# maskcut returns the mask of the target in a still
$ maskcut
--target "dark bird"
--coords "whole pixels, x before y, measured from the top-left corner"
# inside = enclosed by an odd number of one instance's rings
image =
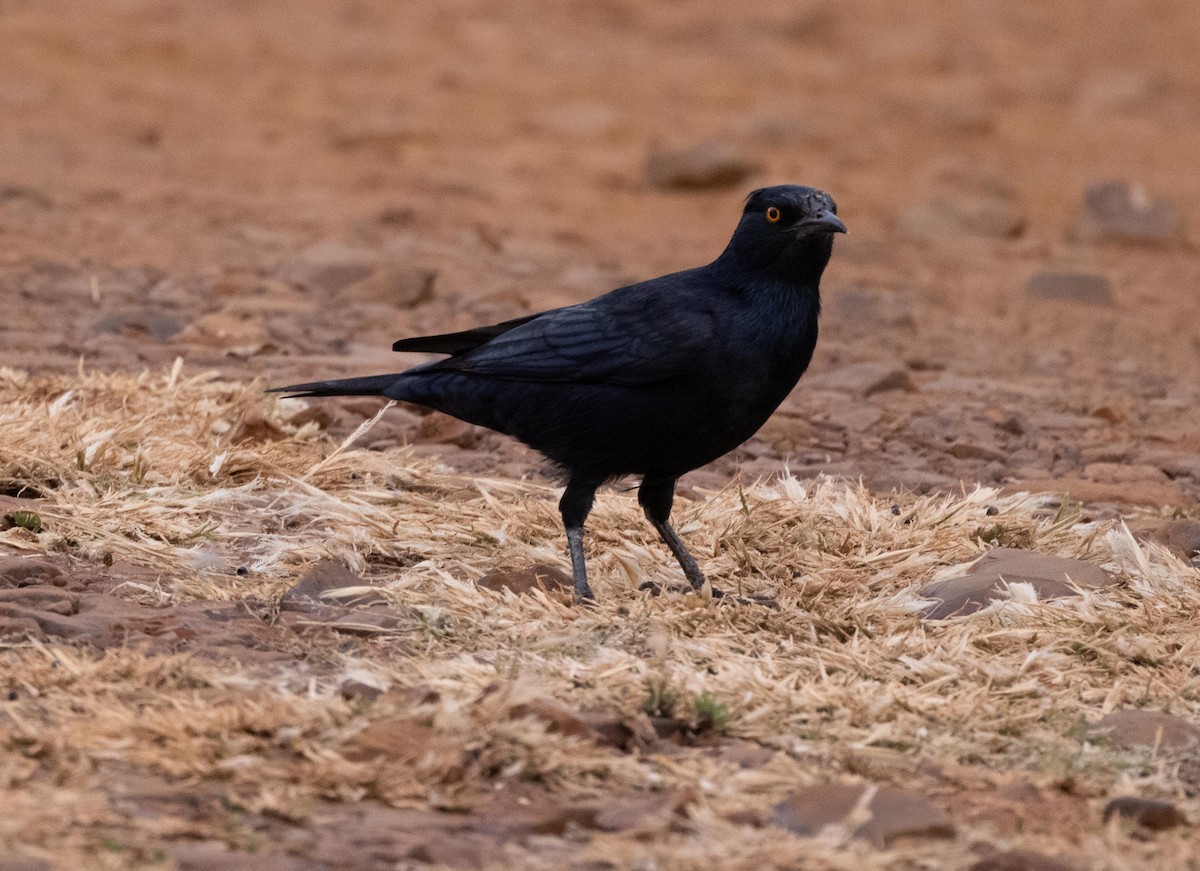
[[[847,232],[831,196],[814,188],[788,185],[752,191],[728,246],[713,263],[618,289],[589,301],[462,332],[399,340],[393,351],[440,353],[450,356],[394,374],[300,384],[274,389],[297,396],[372,395],[423,405],[514,437],[541,452],[565,473],[566,487],[560,503],[572,563],[575,594],[581,601],[594,599],[586,574],[582,532],[599,485],[622,476],[640,476],[638,499],[648,519],[674,555],[693,589],[702,590],[706,578],[668,520],[678,477],[721,456],[751,437],[793,388],[811,361],[818,335],[819,282],[832,253],[833,234]]]

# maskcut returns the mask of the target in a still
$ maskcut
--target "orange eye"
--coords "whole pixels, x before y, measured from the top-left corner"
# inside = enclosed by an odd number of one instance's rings
[[[777,223],[782,217],[779,209],[775,206],[771,206],[766,209],[765,215],[767,220],[772,223]]]

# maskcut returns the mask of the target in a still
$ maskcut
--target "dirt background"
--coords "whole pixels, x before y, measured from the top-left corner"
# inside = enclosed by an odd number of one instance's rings
[[[1197,491],[1198,260],[1193,250],[1200,188],[1192,157],[1200,151],[1200,31],[1189,3],[753,4],[732,16],[721,3],[582,4],[160,3],[51,4],[9,2],[3,6],[4,128],[0,140],[0,281],[10,307],[0,331],[6,364],[37,369],[164,367],[174,360],[274,383],[303,376],[384,371],[402,364],[387,349],[398,336],[451,329],[588,298],[624,282],[708,261],[724,246],[746,191],[759,184],[802,181],[833,192],[851,229],[828,272],[823,336],[810,378],[758,440],[716,468],[769,472],[782,456],[798,474],[838,473],[920,490],[977,481],[1073,490],[1081,498],[1191,507]],[[393,440],[431,444],[466,471],[500,457],[531,461],[499,439],[397,414]],[[648,155],[711,144],[730,184],[683,191],[647,177]],[[1099,233],[1086,227],[1085,190],[1112,179],[1168,214],[1101,216]],[[1053,283],[1062,272],[1089,276],[1081,297]],[[1038,272],[1052,275],[1048,290],[1028,283]],[[839,371],[866,360],[888,369]]]
[[[777,416],[748,445],[683,481],[685,492],[778,473],[784,462],[801,479],[826,474],[863,479],[876,493],[962,492],[963,484],[1060,493],[1085,503],[1084,520],[1124,517],[1149,535],[1195,513],[1200,491],[1200,172],[1200,14],[1191,2],[718,3],[711,0],[563,2],[102,2],[0,2],[0,365],[34,373],[166,370],[181,356],[185,370],[277,384],[304,378],[382,372],[417,361],[387,351],[396,337],[462,328],[585,299],[623,283],[710,261],[724,245],[750,188],[782,182],[813,184],[833,194],[851,233],[838,241],[824,287],[822,334],[813,368]],[[374,449],[406,445],[456,471],[538,477],[538,458],[504,439],[416,409],[395,409],[365,440]],[[348,400],[310,417],[335,439],[346,435],[378,405]]]

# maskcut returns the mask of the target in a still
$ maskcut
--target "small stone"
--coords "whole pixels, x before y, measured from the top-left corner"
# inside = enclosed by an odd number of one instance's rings
[[[135,339],[149,337],[159,341],[167,341],[180,332],[184,325],[181,319],[171,315],[156,307],[132,307],[105,314],[95,322],[93,329],[98,332],[119,335],[126,338]]]
[[[297,427],[301,427],[309,423],[315,423],[319,429],[327,429],[334,421],[335,417],[328,403],[320,403],[301,410],[289,418],[286,422]]]
[[[659,189],[701,190],[730,187],[739,183],[758,170],[757,165],[743,157],[739,150],[730,144],[710,141],[689,148],[674,150],[653,150],[648,157],[645,170],[645,178],[649,187]]]
[[[548,698],[537,698],[529,702],[520,704],[511,709],[509,714],[513,719],[532,718],[545,724],[548,731],[567,736],[594,739],[598,736],[583,717],[565,705]]]
[[[1195,502],[1178,483],[1142,480],[1126,482],[1097,481],[1070,475],[1044,476],[1031,469],[1014,471],[1016,482],[1005,487],[1006,492],[1028,491],[1065,494],[1073,500],[1090,504],[1107,503],[1118,505],[1137,505],[1159,508],[1166,506],[1190,506]]]
[[[384,690],[377,686],[355,679],[346,679],[339,687],[339,693],[346,701],[357,701],[374,702],[383,694]]]
[[[863,362],[840,366],[834,369],[813,375],[806,379],[807,386],[811,389],[836,391],[850,394],[863,398],[889,390],[915,391],[917,387],[911,376],[903,366],[884,362]]]
[[[926,837],[949,838],[954,836],[954,828],[941,810],[917,793],[890,787],[880,787],[868,803],[869,819],[856,827],[852,836],[870,841],[879,847],[885,847],[902,837]],[[867,787],[861,784],[854,785],[825,784],[799,790],[775,806],[772,812],[772,822],[801,836],[815,836],[828,825],[842,822],[859,804]]]
[[[476,582],[478,587],[498,592],[508,590],[519,595],[527,594],[537,590],[548,592],[574,590],[572,578],[559,568],[544,564],[537,564],[521,569],[500,568],[487,573]]]
[[[253,444],[283,440],[288,436],[277,424],[252,411],[244,417],[229,431],[228,438],[231,444],[239,445],[249,443]]]
[[[910,304],[898,294],[876,291],[865,285],[854,284],[837,290],[831,295],[832,327],[844,327],[855,335],[870,334],[882,328],[913,330],[916,324]]]
[[[51,866],[48,862],[30,857],[24,857],[11,855],[0,859],[0,871],[51,871]]]
[[[370,276],[378,264],[380,257],[372,250],[355,248],[331,242],[322,242],[305,249],[294,261],[286,266],[281,277],[290,283],[331,296],[338,294],[352,284]]]
[[[1077,871],[1074,866],[1062,860],[1029,850],[1013,850],[983,858],[970,866],[969,871]]]
[[[1025,214],[1015,189],[1001,178],[964,164],[952,163],[934,169],[927,185],[933,192],[929,199],[912,207],[899,218],[899,230],[912,236],[929,239],[941,239],[947,236],[964,235],[997,238],[1019,237],[1025,226]]]
[[[1077,104],[1083,114],[1088,115],[1110,112],[1127,113],[1147,106],[1148,102],[1163,91],[1163,80],[1160,75],[1146,70],[1106,70],[1090,78],[1082,85]]]
[[[342,119],[332,124],[326,132],[331,146],[336,150],[348,152],[368,152],[385,159],[396,159],[400,157],[405,146],[414,141],[429,137],[429,133],[405,119],[388,117],[363,118],[355,117],[351,119]]]
[[[963,576],[940,581],[923,588],[919,593],[922,598],[937,600],[937,604],[927,608],[921,613],[925,619],[938,620],[975,613],[986,608],[995,600],[1004,598],[1006,586],[1016,583],[1026,583],[1032,586],[1040,602],[1078,595],[1076,588],[1101,588],[1115,584],[1115,579],[1100,567],[1087,562],[1007,548],[997,548],[990,551],[968,568]]]
[[[971,459],[984,460],[990,462],[1002,462],[1008,458],[1007,454],[995,447],[969,441],[956,441],[947,448],[950,455],[958,459]]]
[[[1168,480],[1166,475],[1159,467],[1150,465],[1112,462],[1092,462],[1083,469],[1082,476],[1086,479],[1119,483],[1149,482],[1162,483]]]
[[[379,303],[402,308],[412,308],[434,299],[436,281],[438,276],[437,270],[416,267],[398,263],[386,263],[362,279],[351,282],[338,295],[340,299],[371,303]]]
[[[496,790],[485,804],[478,809],[473,826],[476,830],[509,838],[531,835],[561,835],[573,826],[593,829],[598,809],[593,805],[567,802],[536,786],[523,784],[506,785]]]
[[[1087,242],[1110,242],[1151,245],[1164,245],[1180,241],[1182,237],[1182,223],[1174,203],[1166,197],[1154,197],[1143,186],[1121,181],[1102,181],[1092,185],[1085,191],[1083,211],[1071,233],[1073,240]]]
[[[61,571],[51,563],[40,559],[17,557],[1,557],[0,562],[0,586],[13,586],[22,587],[40,583],[52,583],[62,575]]]
[[[284,594],[281,600],[281,608],[285,610],[306,610],[310,604],[324,602],[335,602],[343,606],[354,605],[382,604],[387,600],[378,593],[370,590],[359,593],[357,589],[369,585],[338,561],[323,559],[310,566],[301,580]],[[336,595],[338,590],[355,589],[355,594],[350,597]]]
[[[1050,300],[1064,301],[1101,306],[1112,306],[1114,302],[1112,294],[1112,284],[1106,276],[1084,273],[1048,272],[1038,272],[1029,279],[1026,285],[1026,292],[1032,297]]]
[[[385,759],[390,762],[415,763],[432,750],[443,749],[444,739],[439,739],[432,728],[407,717],[392,717],[370,723],[353,737],[342,751],[342,755],[348,760],[354,762],[368,762]]]
[[[1112,799],[1104,808],[1103,819],[1106,824],[1114,815],[1132,821],[1146,829],[1154,831],[1166,830],[1186,823],[1186,818],[1174,804],[1166,801],[1154,800],[1133,796],[1125,796]]]
[[[732,763],[743,769],[758,769],[764,767],[777,757],[779,753],[771,748],[747,741],[740,741],[722,745],[718,752],[718,757],[724,761]]]
[[[1200,523],[1189,520],[1177,520],[1169,523],[1157,532],[1155,537],[1173,551],[1187,560],[1192,561],[1200,556]]]
[[[1125,422],[1129,416],[1128,412],[1120,406],[1113,404],[1105,404],[1092,409],[1089,414],[1108,423],[1115,425]]]
[[[228,353],[239,356],[251,356],[272,347],[273,339],[258,319],[247,314],[222,310],[205,315],[191,322],[176,337],[178,341],[223,349]]]
[[[595,818],[595,829],[608,832],[629,832],[648,834],[667,830],[675,820],[683,816],[687,808],[695,799],[690,791],[673,791],[665,793],[640,796],[628,796],[600,809]]]
[[[1184,750],[1200,746],[1200,728],[1188,721],[1166,712],[1142,709],[1124,709],[1107,715],[1091,727],[1090,731],[1095,735],[1107,738],[1111,743],[1126,749],[1151,748],[1170,751]]]
[[[223,842],[211,840],[185,842],[171,848],[177,871],[311,871],[314,865],[306,859],[280,855],[265,855],[259,851],[247,852],[232,849]]]

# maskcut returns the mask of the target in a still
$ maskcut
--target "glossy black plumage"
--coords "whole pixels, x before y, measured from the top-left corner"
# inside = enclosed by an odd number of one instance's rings
[[[376,395],[424,405],[515,437],[543,453],[566,473],[568,485],[561,505],[570,545],[577,595],[591,599],[583,561],[582,527],[599,484],[627,474],[643,477],[638,499],[697,590],[704,584],[703,576],[668,521],[675,479],[722,455],[752,436],[795,385],[809,363],[816,345],[820,278],[831,254],[833,233],[846,232],[829,195],[808,187],[782,186],[753,191],[727,249],[711,264],[622,288],[583,303],[464,332],[399,340],[393,350],[444,353],[451,356],[397,374],[295,385],[277,390],[301,396]]]

